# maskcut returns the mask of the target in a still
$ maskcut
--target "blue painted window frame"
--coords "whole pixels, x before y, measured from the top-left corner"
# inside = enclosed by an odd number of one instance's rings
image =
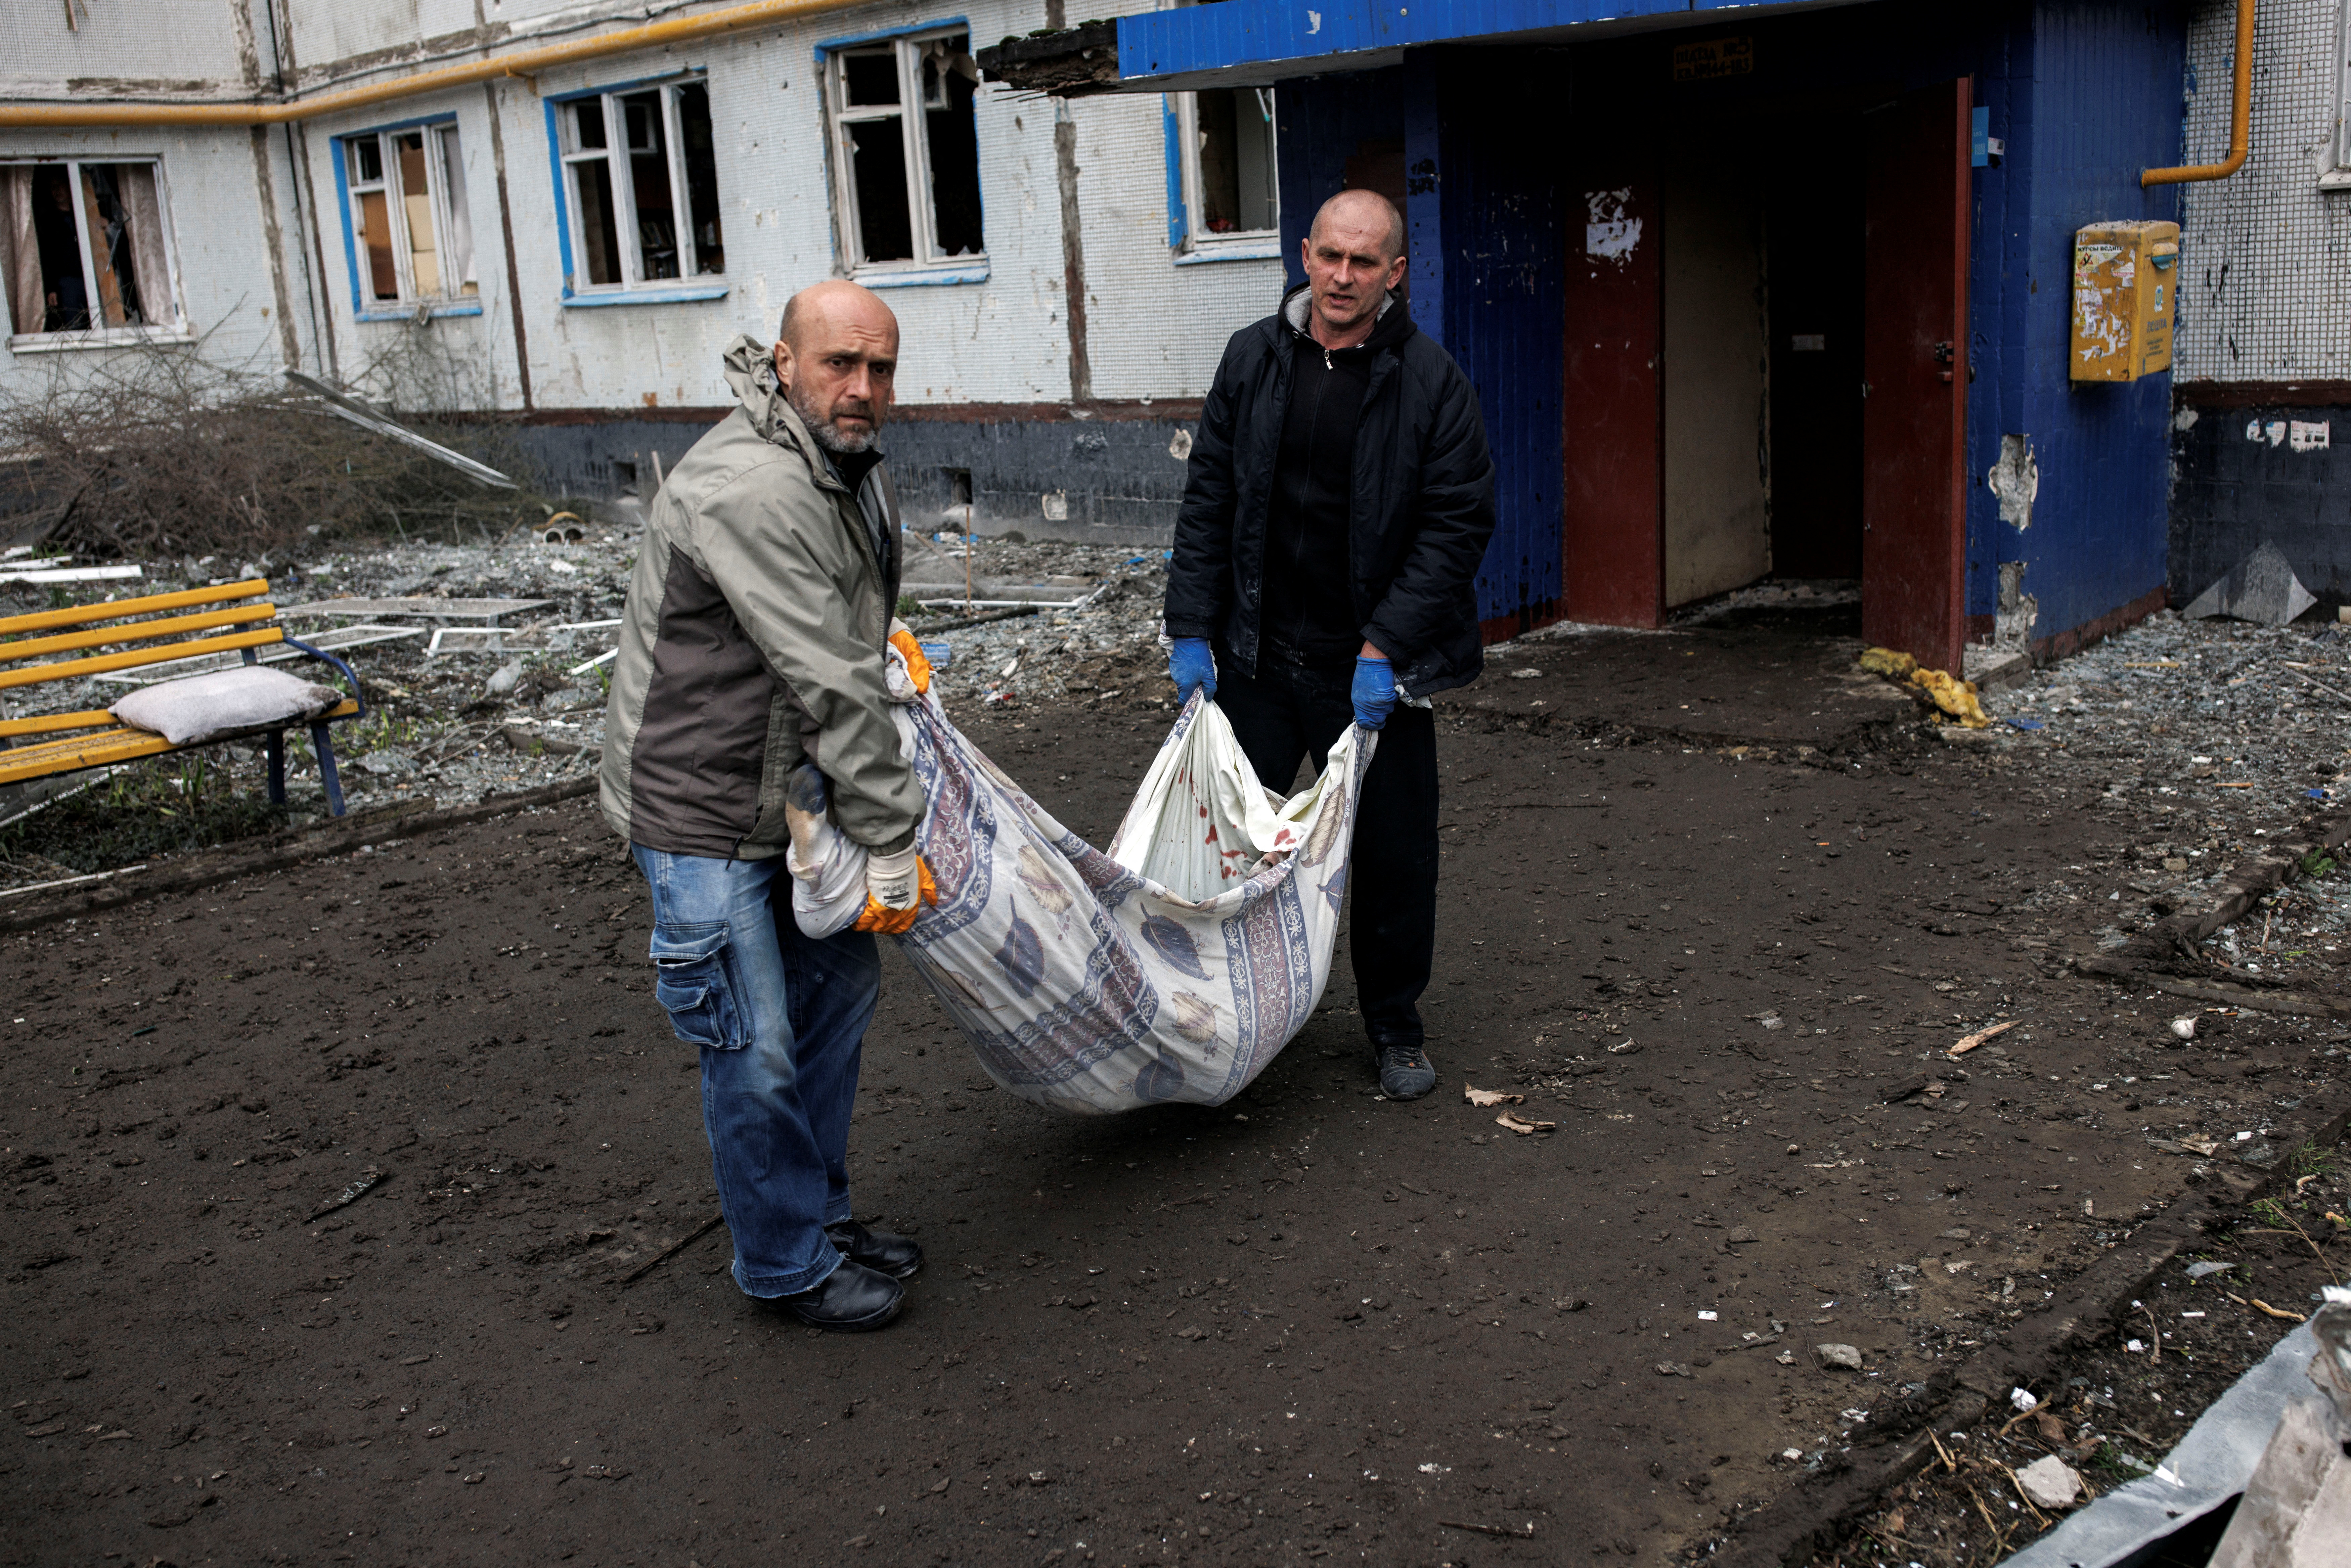
[[[929,262],[859,263],[847,257],[843,242],[847,232],[841,204],[851,199],[839,153],[831,57],[843,50],[914,37],[964,32],[968,48],[973,35],[967,16],[957,15],[891,28],[823,39],[813,46],[812,56],[817,65],[827,183],[831,205],[835,271],[871,289],[950,286],[986,283],[992,274],[992,253]],[[980,204],[983,243],[988,231],[986,184],[975,175]],[[977,133],[977,99],[974,99],[975,138]]]
[[[356,322],[414,321],[420,308],[429,309],[431,318],[482,316],[484,308],[480,297],[444,297],[438,299],[421,298],[390,309],[363,298],[351,210],[347,143],[361,138],[381,136],[414,129],[458,125],[455,112],[444,112],[335,133],[329,140],[353,316]],[[436,245],[444,237],[435,233]]]
[[[585,99],[670,86],[692,79],[708,80],[706,68],[694,66],[649,77],[598,85],[548,97],[545,101],[545,118],[558,231],[561,282],[558,303],[563,308],[590,308],[714,301],[726,298],[734,290],[733,278],[721,273],[716,282],[697,283],[665,279],[662,287],[596,287],[585,289],[577,287],[567,176],[559,117],[563,106]]]
[[[1195,238],[1190,230],[1190,213],[1186,193],[1184,120],[1176,93],[1163,94],[1163,118],[1168,223],[1168,244],[1174,266],[1184,267],[1234,261],[1280,259],[1283,254],[1279,216],[1279,182],[1276,187],[1277,223],[1270,230],[1250,231],[1244,236],[1229,238],[1212,235]],[[1278,165],[1279,131],[1277,123],[1276,142]]]

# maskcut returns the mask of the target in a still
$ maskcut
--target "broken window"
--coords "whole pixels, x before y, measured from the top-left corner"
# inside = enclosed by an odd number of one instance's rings
[[[1214,249],[1219,242],[1243,237],[1256,246],[1276,236],[1280,224],[1273,89],[1243,87],[1171,95],[1174,128],[1180,156],[1181,221],[1172,225],[1176,244],[1190,250]]]
[[[4,277],[14,339],[65,334],[141,334],[155,329],[179,329],[181,320],[167,247],[159,164],[152,161],[103,162],[63,161],[0,164],[0,277]]]
[[[834,162],[841,245],[853,267],[916,268],[965,263],[985,256],[974,99],[979,75],[964,32],[904,37],[836,52],[830,57],[827,77],[835,135]]]
[[[359,309],[473,298],[479,294],[458,130],[454,121],[407,130],[340,137]]]
[[[573,266],[566,286],[574,290],[623,288],[658,282],[723,275],[725,258],[708,87],[704,79],[695,78],[642,89],[568,99],[558,105]]]

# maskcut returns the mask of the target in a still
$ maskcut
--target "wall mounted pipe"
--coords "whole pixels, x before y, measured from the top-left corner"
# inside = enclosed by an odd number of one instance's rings
[[[277,102],[172,103],[0,104],[0,129],[110,128],[162,125],[264,126],[301,120],[505,77],[533,78],[541,71],[586,60],[770,26],[846,8],[866,0],[753,0],[724,9],[606,32],[561,43],[523,47],[472,61],[433,68],[407,76]]]
[[[2163,184],[2214,181],[2231,177],[2245,162],[2249,153],[2249,125],[2256,0],[2238,0],[2230,153],[2224,161],[2212,164],[2145,169],[2141,175],[2142,188]]]

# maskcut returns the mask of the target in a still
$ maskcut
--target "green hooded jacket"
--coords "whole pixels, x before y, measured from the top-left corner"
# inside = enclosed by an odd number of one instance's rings
[[[885,853],[911,844],[925,801],[901,746],[886,690],[883,652],[897,596],[894,549],[888,568],[877,557],[860,497],[894,541],[899,525],[894,492],[883,465],[874,464],[854,495],[835,474],[777,383],[768,347],[745,334],[725,351],[726,375],[740,403],[675,465],[655,497],[629,589],[609,697],[600,780],[600,805],[616,832],[652,850],[716,858],[763,859],[787,848],[786,778],[803,759],[813,761],[829,780],[834,819],[852,840]]]

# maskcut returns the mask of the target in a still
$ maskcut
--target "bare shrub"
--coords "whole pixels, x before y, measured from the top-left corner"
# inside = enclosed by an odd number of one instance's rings
[[[0,392],[0,444],[17,492],[11,517],[0,517],[0,538],[45,522],[47,539],[85,554],[152,559],[161,555],[281,551],[321,534],[495,535],[544,515],[510,428],[495,417],[463,413],[493,401],[468,382],[469,371],[423,329],[411,329],[350,380],[421,435],[508,473],[525,485],[521,493],[484,486],[429,455],[375,434],[333,414],[321,401],[289,390],[276,374],[216,361],[197,345],[132,347],[93,362],[59,355],[46,385],[28,392]]]

